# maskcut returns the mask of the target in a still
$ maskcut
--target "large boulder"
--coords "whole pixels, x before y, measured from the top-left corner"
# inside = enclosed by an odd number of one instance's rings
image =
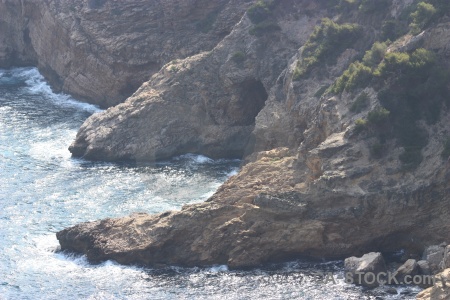
[[[394,274],[395,278],[400,282],[398,283],[404,283],[405,281],[405,276],[410,276],[411,279],[414,276],[419,274],[419,269],[417,261],[413,259],[408,259],[403,265],[398,268]]]
[[[345,263],[346,279],[350,278],[353,280],[347,281],[360,285],[373,288],[379,286],[380,282],[377,278],[378,274],[382,273],[382,272],[386,273],[386,267],[384,259],[381,253],[377,252],[370,252],[372,253],[365,254],[361,257],[350,257],[345,259]]]

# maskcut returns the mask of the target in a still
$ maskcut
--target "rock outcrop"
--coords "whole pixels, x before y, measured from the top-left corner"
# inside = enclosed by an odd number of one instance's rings
[[[421,300],[435,300],[437,299],[442,300],[446,300],[450,299],[450,269],[446,269],[435,276],[435,282],[433,286],[429,288],[424,290],[417,295],[416,299]]]
[[[436,273],[440,268],[441,263],[443,262],[445,250],[445,244],[441,245],[433,245],[426,248],[423,254],[422,258],[428,262],[430,269],[431,273]]]
[[[385,262],[383,257],[381,253],[372,252],[363,255],[362,257],[350,257],[345,259],[345,271],[351,273],[351,278],[355,284],[361,285],[372,288],[378,286],[380,280],[376,280],[380,273],[387,273]]]
[[[182,60],[176,60],[166,65],[124,103],[108,110],[104,113],[94,115],[83,124],[69,150],[76,156],[82,156],[89,159],[151,161],[157,159],[162,159],[185,153],[198,153],[215,158],[221,157],[240,158],[254,152],[254,141],[250,136],[255,127],[255,119],[265,106],[270,87],[277,83],[282,85],[280,75],[286,67],[286,58],[295,55],[299,46],[306,41],[315,24],[322,16],[319,11],[317,15],[307,18],[305,16],[298,20],[286,20],[278,22],[286,31],[269,32],[261,37],[250,34],[254,25],[246,16],[235,26],[231,34],[223,39],[213,50]],[[302,28],[303,32],[297,33],[294,37],[288,34],[296,28]]]
[[[262,29],[245,15],[228,35],[213,50],[167,64],[124,103],[88,119],[82,127],[70,149],[75,155],[93,159],[154,160],[186,152],[202,153],[213,157],[246,156],[246,162],[239,174],[231,178],[205,203],[184,206],[181,210],[155,215],[137,214],[127,217],[80,224],[57,233],[62,249],[84,253],[94,262],[110,259],[126,264],[165,265],[196,265],[227,264],[232,267],[256,266],[269,261],[285,260],[300,256],[338,258],[374,251],[392,251],[404,248],[409,253],[421,254],[426,246],[450,240],[449,205],[450,185],[450,166],[442,154],[449,131],[450,115],[444,111],[435,122],[417,122],[428,136],[426,145],[419,151],[423,158],[414,168],[406,168],[399,158],[405,151],[398,138],[385,135],[381,151],[375,136],[361,133],[361,119],[372,118],[382,105],[376,95],[381,86],[369,84],[356,92],[324,93],[325,89],[379,37],[382,20],[398,18],[412,1],[393,0],[390,10],[373,12],[368,19],[365,11],[358,9],[337,15],[346,17],[345,21],[358,23],[364,34],[352,44],[333,54],[335,58],[312,70],[308,76],[298,77],[295,70],[303,58],[302,47],[321,18],[335,14],[324,1],[283,1],[273,8]],[[442,16],[419,36],[404,35],[389,47],[388,52],[412,50],[419,46],[435,52],[441,65],[448,65],[447,46],[450,42],[450,22]],[[357,96],[364,94],[365,106],[357,113],[352,108]],[[381,89],[389,83],[387,78]]]
[[[124,1],[94,0],[73,1],[69,0],[5,0],[0,2],[0,67],[6,67],[22,65],[36,65],[56,90],[69,93],[79,98],[106,108],[122,102],[164,65],[174,59],[184,58],[213,48],[222,38],[228,34],[241,17],[250,1],[218,0],[169,0],[165,1],[139,0]]]

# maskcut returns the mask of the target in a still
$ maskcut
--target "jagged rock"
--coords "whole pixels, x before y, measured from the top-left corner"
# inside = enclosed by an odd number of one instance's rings
[[[277,31],[259,38],[250,33],[254,25],[245,15],[230,34],[211,51],[167,64],[147,82],[140,87],[126,102],[99,114],[92,115],[81,127],[69,150],[76,156],[81,156],[88,159],[152,161],[190,152],[206,155],[215,158],[240,158],[255,151],[255,147],[265,147],[257,144],[251,132],[255,129],[256,118],[265,106],[269,96],[269,90],[275,83],[286,66],[286,61],[281,57],[291,57],[297,53],[301,42],[305,41],[322,14],[319,10],[317,15],[297,20],[284,21],[281,17],[279,22],[287,31]],[[287,34],[291,28],[303,28],[301,34],[296,36],[296,40]],[[243,53],[246,59],[238,64],[233,58],[236,53]],[[282,7],[280,14],[287,14],[288,8]],[[284,134],[291,136],[290,132]]]
[[[435,276],[435,282],[432,287],[424,290],[417,295],[416,299],[421,300],[433,300],[440,299],[445,300],[450,299],[450,269],[446,269]]]
[[[441,270],[443,270],[449,268],[450,268],[450,245],[449,245],[445,247],[443,260],[439,266]]]
[[[445,245],[434,245],[426,248],[423,254],[423,255],[422,259],[427,261],[429,265],[430,269],[433,274],[438,272],[440,270],[440,266],[444,258],[445,249]]]
[[[450,114],[443,112],[437,124],[419,123],[428,134],[428,145],[422,150],[423,160],[414,170],[406,171],[398,158],[404,151],[395,140],[386,139],[386,154],[378,159],[372,158],[368,135],[355,133],[355,120],[366,117],[369,111],[380,106],[376,90],[369,86],[358,92],[367,92],[368,108],[357,115],[349,111],[356,96],[346,92],[338,96],[317,93],[332,84],[354,51],[344,50],[338,66],[325,64],[302,80],[294,80],[294,71],[302,55],[301,48],[317,21],[329,13],[321,1],[301,1],[285,0],[276,8],[271,16],[280,29],[258,36],[250,34],[254,26],[246,15],[213,50],[167,64],[124,103],[88,119],[82,127],[71,149],[75,154],[89,158],[114,160],[122,158],[150,160],[188,152],[195,152],[214,156],[249,155],[239,174],[231,178],[205,203],[184,206],[181,210],[157,215],[139,215],[76,225],[57,234],[62,249],[85,253],[91,261],[114,259],[121,263],[157,266],[162,264],[193,265],[227,264],[231,267],[245,267],[303,256],[322,258],[339,258],[373,251],[390,252],[402,249],[411,254],[422,253],[426,246],[449,240],[450,224],[446,220],[450,212],[449,197],[450,165],[442,160],[443,142],[450,131]],[[442,54],[450,41],[450,22],[435,20],[423,37],[423,47]],[[357,10],[351,22],[364,19],[364,37],[355,46],[362,54],[378,37],[372,28],[380,28],[387,15],[362,18]],[[237,65],[232,58],[238,50],[247,55],[242,65]],[[412,1],[396,0],[396,11]],[[442,58],[442,65],[449,64],[448,59]]]
[[[432,274],[431,271],[428,261],[424,260],[419,260],[417,263],[419,269],[419,273],[425,275],[430,275]]]
[[[400,283],[404,283],[405,277],[406,275],[412,276],[409,278],[411,278],[419,273],[419,269],[418,264],[415,259],[408,259],[403,265],[398,268],[394,274],[394,275],[399,282]]]
[[[361,257],[350,257],[345,259],[345,271],[350,273],[352,276],[354,284],[362,285],[368,287],[377,287],[381,283],[377,281],[377,275],[382,272],[386,273],[386,267],[385,262],[381,253],[370,252],[372,253],[365,254]]]
[[[55,89],[70,93],[78,98],[106,107],[112,106],[122,102],[164,65],[172,60],[187,57],[213,48],[224,36],[228,34],[241,17],[250,3],[246,1],[220,0],[166,0],[162,2],[149,0],[105,1],[84,0],[80,1],[64,0],[41,1],[37,0],[0,0],[0,67],[36,64]]]

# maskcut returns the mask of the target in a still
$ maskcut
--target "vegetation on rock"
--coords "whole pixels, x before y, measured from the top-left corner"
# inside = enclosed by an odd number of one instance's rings
[[[369,97],[367,93],[366,92],[362,92],[355,100],[352,105],[351,104],[350,111],[353,112],[358,113],[362,111],[369,106]]]
[[[360,26],[356,24],[344,23],[346,24],[338,24],[329,19],[325,18],[319,26],[316,26],[303,48],[302,55],[302,59],[298,61],[294,74],[294,80],[298,80],[308,74],[313,67],[325,63],[334,63],[337,58],[342,51],[353,45],[357,38],[361,35],[362,31]]]
[[[410,25],[412,35],[413,34],[418,34],[423,28],[429,24],[433,17],[437,12],[436,8],[431,4],[425,2],[422,2],[418,3],[417,8],[411,15],[411,19],[412,21]]]
[[[332,87],[331,92],[338,93],[345,90],[350,91],[366,86],[369,81],[375,79],[374,86],[382,87],[377,95],[383,108],[368,114],[368,124],[385,124],[382,130],[378,130],[378,135],[396,138],[404,149],[404,153],[399,158],[408,169],[416,167],[422,160],[421,149],[428,144],[427,135],[417,122],[423,120],[432,125],[438,121],[443,104],[449,102],[448,95],[449,90],[447,86],[450,77],[448,72],[438,64],[436,55],[430,51],[422,48],[416,50],[410,54],[406,52],[392,52],[385,55],[383,59],[378,65],[371,68],[362,63],[353,63],[336,82]],[[374,49],[384,49],[378,45],[372,49],[372,54],[368,51],[363,60],[367,64],[373,64],[373,57],[379,59],[380,51],[373,52]],[[357,130],[361,130],[361,125],[357,125]],[[351,111],[357,111],[354,107]]]
[[[260,0],[254,4],[247,10],[247,14],[249,18],[254,25],[250,28],[249,32],[251,35],[260,36],[275,31],[281,30],[277,23],[272,20],[273,16],[273,10],[277,3],[276,1]]]
[[[231,58],[236,64],[241,65],[247,58],[245,53],[241,51],[238,51],[234,53]]]

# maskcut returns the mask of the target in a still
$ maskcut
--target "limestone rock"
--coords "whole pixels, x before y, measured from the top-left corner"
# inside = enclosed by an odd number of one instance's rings
[[[399,283],[404,283],[405,277],[406,276],[410,276],[411,279],[414,276],[419,274],[419,269],[417,261],[413,259],[408,259],[403,265],[398,268],[394,274]]]
[[[0,66],[5,67],[25,65],[36,65],[50,82],[52,87],[103,107],[109,107],[122,102],[164,65],[172,60],[187,57],[213,48],[224,36],[228,34],[244,13],[249,4],[247,1],[219,0],[166,0],[162,2],[147,0],[110,1],[98,0],[84,0],[80,1],[64,0],[43,1],[39,0],[0,0]]]
[[[356,50],[366,51],[378,37],[372,28],[380,28],[387,15],[370,18],[357,17],[344,21],[355,22],[364,19],[364,37],[348,51],[344,50],[338,65],[325,64],[303,79],[294,81],[294,70],[302,56],[301,48],[319,20],[330,13],[321,1],[299,0],[280,1],[270,17],[276,29],[259,36],[252,34],[255,25],[244,15],[229,34],[210,51],[166,64],[134,93],[126,102],[89,118],[81,128],[71,149],[74,154],[94,159],[120,159],[151,160],[189,152],[202,153],[213,157],[246,156],[245,164],[237,175],[231,178],[205,203],[184,206],[181,210],[157,215],[139,215],[76,225],[57,233],[62,249],[85,253],[91,261],[114,259],[121,263],[157,266],[162,264],[193,265],[227,264],[231,267],[257,266],[267,262],[291,259],[297,257],[338,258],[364,254],[371,251],[392,252],[401,249],[412,255],[422,254],[425,247],[450,240],[450,225],[446,217],[450,214],[449,195],[450,165],[442,159],[443,142],[450,131],[450,114],[443,112],[437,124],[420,124],[428,134],[428,145],[422,149],[423,161],[413,171],[405,171],[398,157],[403,151],[396,140],[385,140],[386,154],[378,159],[371,156],[371,136],[356,133],[355,120],[368,117],[369,111],[380,106],[376,90],[369,86],[357,92],[367,94],[367,108],[356,115],[349,110],[355,100],[355,95],[345,92],[338,96],[318,93],[331,84]],[[423,36],[423,46],[443,54],[450,41],[450,23],[443,18],[435,21]],[[425,258],[430,260],[430,268],[435,269],[443,259],[444,251],[429,251]],[[396,0],[396,10],[407,7],[406,0]],[[245,58],[238,64],[233,58],[236,53],[243,53]],[[441,63],[449,64],[450,60],[444,56]]]
[[[372,253],[365,254],[361,257],[352,257],[346,258],[344,263],[345,271],[353,275],[353,280],[355,284],[362,285],[368,287],[377,287],[379,284],[376,279],[377,275],[382,272],[386,273],[386,269],[385,262],[381,253],[371,252]]]
[[[284,21],[289,7],[279,7],[279,16],[273,18],[287,30],[270,32],[261,37],[253,36],[250,31],[255,26],[246,15],[236,24],[232,32],[221,41],[212,51],[206,52],[181,60],[173,61],[167,64],[147,82],[142,85],[126,102],[99,114],[93,115],[83,124],[69,149],[73,155],[89,159],[150,161],[162,159],[189,152],[201,154],[213,157],[241,158],[255,152],[255,148],[267,146],[255,144],[256,140],[252,133],[255,128],[256,119],[270,97],[269,90],[276,83],[286,66],[286,60],[282,57],[291,57],[297,53],[299,45],[306,40],[323,13],[321,12],[308,18],[304,15],[298,20]],[[294,38],[288,35],[290,29],[303,27],[302,34]],[[238,63],[233,57],[238,53],[244,55],[244,60]],[[284,135],[292,136],[287,130]],[[301,11],[300,6],[295,9]]]
[[[450,299],[450,269],[446,269],[435,276],[436,280],[433,286],[429,288],[424,290],[417,295],[416,299],[421,300],[431,300],[440,299],[445,300]]]
[[[425,275],[431,275],[431,270],[428,261],[424,260],[419,260],[417,263],[419,269],[419,273]]]
[[[445,248],[444,252],[444,256],[442,261],[440,265],[439,266],[441,270],[450,268],[450,245],[447,245]]]
[[[434,245],[426,248],[423,254],[423,255],[422,259],[427,261],[429,265],[430,269],[433,274],[438,272],[440,270],[440,266],[444,258],[445,249],[445,245]]]

